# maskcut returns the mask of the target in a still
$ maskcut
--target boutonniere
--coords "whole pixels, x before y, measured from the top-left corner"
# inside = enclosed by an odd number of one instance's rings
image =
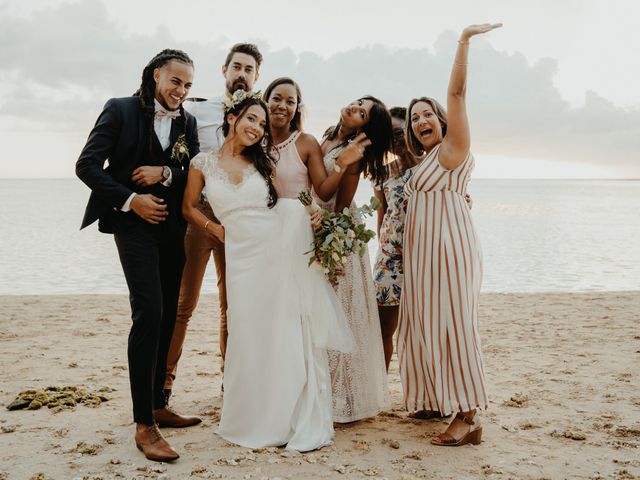
[[[172,152],[171,159],[176,160],[181,164],[189,155],[189,150],[186,141],[185,134],[178,135],[178,137],[172,148]]]

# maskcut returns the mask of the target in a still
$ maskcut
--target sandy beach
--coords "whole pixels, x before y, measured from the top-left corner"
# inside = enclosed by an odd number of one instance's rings
[[[217,304],[213,295],[205,296],[192,320],[171,404],[181,413],[202,415],[203,424],[185,430],[165,429],[165,435],[182,456],[174,465],[148,462],[134,446],[126,356],[126,340],[130,322],[127,296],[0,296],[0,363],[3,370],[0,400],[5,407],[23,390],[70,385],[93,391],[102,390],[109,400],[94,408],[79,404],[75,409],[0,410],[0,479],[171,479],[376,478],[399,479],[427,478],[442,479],[631,479],[640,477],[640,292],[572,294],[483,294],[481,301],[481,326],[491,403],[489,411],[483,413],[484,432],[482,445],[453,448],[432,447],[427,440],[445,427],[447,421],[423,421],[407,419],[402,407],[402,391],[395,357],[389,375],[393,403],[392,409],[370,420],[336,428],[335,445],[311,453],[298,454],[279,449],[250,450],[224,442],[215,433],[222,403],[217,334]]]

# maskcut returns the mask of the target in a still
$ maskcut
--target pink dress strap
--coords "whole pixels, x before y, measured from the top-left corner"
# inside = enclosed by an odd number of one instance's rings
[[[310,188],[310,184],[307,166],[302,161],[296,147],[296,141],[302,133],[300,131],[296,131],[285,141],[275,146],[276,151],[275,156],[277,161],[276,166],[276,175],[278,180],[276,184],[279,196],[283,198],[291,198],[296,199],[300,191],[307,190]]]

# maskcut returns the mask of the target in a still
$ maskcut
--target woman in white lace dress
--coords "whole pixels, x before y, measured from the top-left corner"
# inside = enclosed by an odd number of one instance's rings
[[[203,153],[192,159],[182,212],[189,223],[225,241],[229,333],[224,376],[224,399],[218,434],[228,441],[251,448],[287,445],[289,449],[307,451],[322,447],[331,441],[333,430],[327,348],[353,351],[353,340],[338,300],[328,282],[318,270],[308,268],[305,254],[313,236],[308,215],[298,200],[279,199],[272,181],[275,167],[260,145],[268,129],[267,106],[257,98],[250,96],[237,102],[226,112],[223,129],[226,138],[219,154]],[[211,222],[196,208],[202,188],[222,225]],[[270,139],[267,133],[265,142],[269,147]]]
[[[371,272],[371,267],[368,252],[362,257],[354,253],[345,265],[344,274],[335,288],[356,341],[356,351],[352,353],[329,352],[329,356],[332,384],[334,421],[341,423],[351,422],[374,416],[389,406],[389,397],[386,370],[376,298]],[[391,117],[382,101],[370,96],[365,96],[349,104],[341,110],[340,119],[335,127],[329,129],[321,145],[325,167],[328,172],[342,169],[336,160],[347,149],[356,150],[361,158],[357,163],[347,167],[336,194],[327,202],[315,198],[321,207],[338,212],[346,207],[355,208],[353,200],[361,175],[368,176],[376,184],[382,184],[387,174],[382,161],[391,148],[392,136]]]

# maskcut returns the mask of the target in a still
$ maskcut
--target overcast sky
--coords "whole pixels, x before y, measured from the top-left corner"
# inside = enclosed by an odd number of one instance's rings
[[[74,163],[104,102],[110,97],[130,95],[138,85],[142,67],[157,51],[167,47],[181,48],[191,55],[197,67],[192,95],[208,97],[221,94],[224,86],[219,68],[230,45],[240,41],[258,42],[265,58],[257,88],[264,88],[273,77],[290,75],[300,83],[308,110],[307,130],[317,135],[337,120],[339,107],[368,92],[381,98],[389,105],[406,105],[413,96],[429,95],[443,100],[459,32],[469,23],[504,21],[503,28],[472,40],[469,71],[468,103],[471,117],[472,148],[477,158],[476,177],[640,177],[640,34],[636,24],[640,15],[640,1],[540,0],[526,3],[503,0],[446,2],[426,0],[363,1],[325,0],[215,2],[208,0],[176,1],[86,0],[74,1],[0,0],[0,128],[2,147],[0,177],[72,177]]]

